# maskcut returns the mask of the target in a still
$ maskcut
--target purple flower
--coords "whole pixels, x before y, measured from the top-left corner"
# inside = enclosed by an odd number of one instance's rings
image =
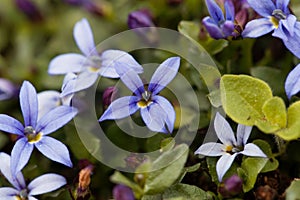
[[[247,156],[262,157],[267,157],[261,150],[258,146],[252,143],[246,143],[251,133],[252,127],[246,126],[239,124],[237,130],[237,135],[236,137],[228,122],[224,118],[224,117],[217,113],[214,122],[214,127],[216,132],[219,139],[222,143],[217,143],[209,142],[202,145],[196,150],[195,154],[199,154],[207,156],[221,156],[217,163],[216,168],[218,176],[220,182],[227,171],[230,167],[234,160],[237,155],[242,154]]]
[[[256,19],[251,21],[247,23],[242,35],[244,37],[256,38],[269,33],[273,30],[272,36],[277,37],[283,40],[283,42],[288,49],[296,56],[300,59],[300,48],[299,50],[300,42],[300,22],[298,22],[296,17],[290,13],[288,6],[290,0],[275,0],[277,1],[269,0],[263,0],[259,1],[253,0],[248,0],[249,5],[260,15],[262,16],[262,18]]]
[[[300,90],[300,64],[298,64],[288,75],[285,82],[285,90],[287,95],[289,99],[294,95],[298,93]]]
[[[206,0],[206,4],[210,15],[212,17],[206,16],[202,21],[208,32],[212,38],[219,39],[226,38],[230,36],[237,36],[234,32],[235,28],[234,20],[235,16],[235,13],[233,4],[231,0],[226,0],[224,4],[226,14],[226,18],[225,18],[222,10],[217,4],[214,0]]]
[[[0,114],[0,130],[10,133],[18,135],[18,139],[12,150],[11,157],[11,166],[12,174],[15,174],[23,168],[27,163],[34,148],[35,147],[43,154],[50,159],[63,164],[72,168],[72,164],[67,147],[64,144],[57,140],[48,136],[51,133],[60,128],[71,120],[77,113],[77,109],[67,106],[60,106],[50,111],[38,120],[38,103],[36,91],[34,87],[28,81],[24,81],[20,91],[20,104],[24,120],[24,126],[17,120],[5,114]]]
[[[9,155],[1,152],[0,155],[0,170],[1,172],[13,187],[4,187],[0,188],[0,199],[10,200],[23,199],[34,200],[38,200],[33,195],[38,195],[50,192],[55,190],[66,184],[66,180],[63,176],[51,173],[42,175],[38,177],[33,180],[26,186],[26,184],[22,173],[20,171],[15,175],[12,174],[10,168],[11,159]]]
[[[57,107],[62,105],[69,106],[71,105],[71,101],[73,96],[73,93],[70,94],[65,96],[62,96],[63,93],[69,93],[68,89],[69,90],[74,88],[74,86],[70,87],[72,85],[68,82],[73,81],[74,84],[77,77],[78,76],[72,73],[68,73],[65,77],[62,85],[61,92],[61,93],[57,91],[53,90],[51,90],[43,91],[37,94],[38,100],[38,119],[40,119],[43,115],[47,113],[51,110]],[[69,87],[66,87],[67,83]]]
[[[72,89],[68,90],[62,94],[63,96],[86,89],[93,85],[96,81],[99,75],[100,76],[111,78],[118,78],[119,76],[115,68],[115,63],[118,62],[129,67],[134,69],[136,72],[141,73],[143,72],[143,68],[137,63],[133,57],[126,52],[118,50],[108,50],[104,51],[100,54],[97,52],[95,42],[94,44],[93,34],[87,19],[83,19],[76,23],[74,29],[73,34],[77,45],[81,51],[84,55],[76,53],[69,53],[60,55],[51,60],[50,65],[49,63],[48,73],[53,75],[58,74],[77,73],[78,75],[76,80],[76,84],[72,83]]]
[[[122,97],[112,102],[108,108],[101,117],[98,121],[103,121],[109,119],[120,119],[128,116],[134,113],[139,109],[143,120],[150,130],[155,131],[166,133],[172,133],[174,126],[175,116],[175,112],[173,107],[169,101],[163,97],[157,94],[176,76],[178,71],[180,63],[180,57],[172,57],[163,62],[157,69],[153,75],[147,88],[145,88],[142,81],[136,72],[132,69],[127,70],[123,68],[118,68],[118,71],[120,74],[121,79],[124,83],[136,96],[128,96]],[[167,125],[167,129],[165,128],[165,124]]]
[[[115,200],[135,200],[134,195],[132,189],[124,185],[116,185],[113,189],[113,195]]]
[[[18,89],[13,83],[6,79],[2,78],[0,78],[0,100],[5,100],[9,99],[13,97],[18,93]]]

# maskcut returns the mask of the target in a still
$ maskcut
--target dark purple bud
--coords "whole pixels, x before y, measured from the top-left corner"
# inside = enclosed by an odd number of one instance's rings
[[[15,0],[15,3],[18,8],[31,20],[36,22],[37,21],[41,21],[42,19],[43,18],[41,13],[37,6],[31,1],[29,0]]]
[[[115,200],[135,200],[134,195],[132,189],[124,185],[116,185],[113,189],[113,196]]]
[[[84,1],[83,6],[88,12],[95,14],[99,16],[103,16],[104,14],[103,10],[100,4],[98,4],[92,1]]]
[[[148,10],[144,9],[145,10],[140,10],[132,12],[129,14],[127,24],[128,22],[128,26],[130,29],[146,27],[150,27],[154,26],[154,22],[153,24],[151,13]]]
[[[112,86],[110,87],[109,87],[106,89],[105,90],[102,97],[103,105],[103,109],[105,109],[110,105],[112,101],[116,99],[118,94],[118,89],[116,87]]]
[[[0,78],[0,100],[5,100],[19,96],[18,95],[19,91],[18,87],[8,80],[6,79]]]
[[[221,184],[218,189],[220,194],[224,197],[227,198],[232,197],[239,194],[242,190],[243,181],[238,175],[234,175],[223,181],[225,182]]]

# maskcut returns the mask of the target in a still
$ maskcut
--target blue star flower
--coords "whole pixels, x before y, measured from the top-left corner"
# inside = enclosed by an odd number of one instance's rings
[[[300,22],[298,22],[295,16],[290,13],[288,6],[290,0],[275,0],[277,1],[269,0],[259,0],[261,1],[253,0],[248,0],[249,5],[260,15],[264,18],[257,19],[253,20],[247,23],[242,35],[244,37],[256,38],[269,33],[274,30],[272,35],[279,38],[283,40],[283,42],[288,49],[296,56],[300,58],[300,48],[299,50],[300,42]]]
[[[86,19],[82,19],[82,20],[76,23],[74,29],[73,34],[77,45],[81,51],[84,55],[76,53],[69,53],[60,55],[51,60],[50,65],[49,63],[48,73],[53,75],[57,74],[78,73],[78,78],[77,76],[76,83],[72,90],[68,90],[68,91],[62,94],[65,95],[86,89],[93,85],[96,81],[99,75],[100,76],[111,78],[118,78],[119,76],[115,69],[115,61],[125,64],[133,69],[139,73],[143,73],[143,68],[137,63],[133,57],[126,52],[118,50],[104,50],[101,54],[97,52],[95,43],[93,38],[93,34],[90,25]]]
[[[72,164],[67,147],[64,144],[57,140],[48,136],[51,133],[60,128],[71,120],[77,113],[77,109],[67,106],[60,106],[52,110],[46,114],[39,120],[37,120],[38,116],[38,102],[35,88],[27,81],[24,81],[20,90],[20,104],[24,120],[24,126],[17,120],[5,114],[0,114],[0,130],[10,133],[18,135],[18,139],[12,150],[11,156],[12,156],[11,162],[12,174],[14,174],[22,169],[27,163],[34,148],[35,147],[43,154],[50,159],[58,162],[70,167],[72,167]]]
[[[262,151],[259,147],[252,143],[246,143],[249,137],[252,129],[252,127],[246,126],[239,124],[237,130],[237,140],[235,135],[228,122],[217,112],[214,122],[214,127],[217,135],[222,144],[220,143],[209,142],[202,145],[196,150],[195,154],[199,154],[207,156],[221,156],[217,163],[216,168],[218,176],[220,182],[227,171],[230,167],[234,160],[237,155],[242,154],[247,156],[262,157],[267,157]]]
[[[0,188],[0,199],[10,200],[23,199],[34,200],[38,200],[32,195],[38,195],[53,191],[57,189],[66,184],[66,180],[63,176],[51,173],[42,175],[32,180],[27,187],[22,173],[20,171],[15,175],[11,174],[10,165],[11,160],[10,156],[5,153],[0,152],[0,158],[1,161],[0,166],[0,171],[14,188],[10,187],[4,187]]]
[[[136,72],[132,69],[118,68],[118,72],[120,73],[120,78],[124,83],[136,96],[126,96],[118,99],[112,102],[108,108],[101,117],[99,121],[110,119],[120,119],[128,116],[134,113],[139,109],[143,120],[150,130],[159,132],[168,133],[172,133],[174,126],[175,116],[175,112],[173,107],[169,101],[163,97],[157,94],[176,76],[180,65],[180,57],[173,57],[164,61],[157,69],[153,75],[147,88],[145,88],[142,81]],[[167,125],[167,129],[165,128],[165,124]]]
[[[230,36],[236,36],[235,31],[234,33],[235,27],[234,21],[235,15],[234,8],[233,4],[231,0],[226,0],[224,4],[226,14],[226,18],[225,18],[221,8],[220,8],[214,0],[206,0],[206,4],[210,15],[212,17],[206,16],[202,21],[208,32],[212,38],[219,39],[226,38]]]

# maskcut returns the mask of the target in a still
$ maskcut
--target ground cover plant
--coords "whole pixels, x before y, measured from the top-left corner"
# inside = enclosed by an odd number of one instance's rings
[[[78,200],[100,200],[113,199],[117,200],[242,199],[298,199],[300,195],[300,158],[298,154],[300,141],[300,103],[299,99],[300,85],[300,3],[295,0],[141,0],[48,0],[44,1],[30,0],[2,0],[0,5],[0,199],[7,200],[63,199]]]

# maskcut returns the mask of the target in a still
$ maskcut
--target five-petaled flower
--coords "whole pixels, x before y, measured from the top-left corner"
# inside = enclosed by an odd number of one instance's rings
[[[118,50],[104,50],[101,54],[97,52],[96,46],[94,42],[93,35],[90,25],[86,19],[82,19],[82,20],[76,23],[74,29],[73,34],[77,45],[81,51],[84,55],[76,53],[69,53],[60,55],[51,60],[50,65],[49,63],[48,73],[53,75],[56,74],[78,73],[78,76],[76,80],[76,84],[69,82],[74,86],[72,90],[67,90],[62,93],[62,97],[63,96],[83,90],[88,88],[94,84],[99,76],[111,78],[118,78],[119,76],[115,69],[115,63],[118,62],[122,63],[127,66],[133,68],[136,72],[140,73],[144,72],[142,66],[138,64],[132,56],[126,52]]]
[[[60,106],[52,110],[46,114],[39,120],[37,120],[38,116],[38,104],[36,91],[32,84],[27,81],[24,81],[20,90],[20,104],[24,120],[24,126],[17,120],[5,114],[0,114],[0,130],[10,133],[18,135],[18,139],[12,150],[11,157],[11,166],[12,174],[15,174],[23,168],[27,163],[34,148],[35,147],[43,154],[50,159],[71,167],[72,165],[67,147],[64,144],[57,140],[48,136],[47,135],[57,130],[70,121],[77,113],[77,109],[69,106]]]
[[[235,30],[235,26],[234,19],[235,15],[234,6],[231,0],[226,0],[224,4],[226,14],[226,18],[225,18],[222,10],[217,4],[214,0],[206,0],[206,4],[210,15],[212,17],[206,16],[202,21],[208,32],[212,38],[218,39],[227,38],[230,36],[237,36],[237,35],[234,30]]]
[[[55,190],[66,184],[66,180],[63,176],[56,174],[51,173],[42,175],[38,177],[33,180],[26,186],[25,180],[23,175],[20,171],[15,175],[12,174],[10,168],[10,162],[11,158],[8,154],[0,152],[0,171],[8,181],[14,188],[10,187],[4,187],[0,188],[0,199],[11,200],[38,200],[32,195],[38,195],[50,192]]]
[[[260,15],[264,18],[252,20],[246,24],[244,31],[242,32],[242,36],[245,37],[256,38],[266,34],[274,30],[272,35],[279,38],[283,40],[283,42],[288,49],[296,56],[300,59],[300,48],[299,50],[300,42],[300,22],[297,22],[297,17],[290,13],[288,6],[290,0],[275,0],[277,1],[269,0],[259,0],[261,1],[253,0],[248,0],[249,5]]]
[[[158,94],[167,84],[171,82],[176,75],[178,71],[180,64],[180,57],[171,57],[164,61],[157,69],[153,75],[148,86],[144,88],[144,84],[136,72],[132,69],[127,69],[119,67],[117,70],[120,74],[120,78],[124,83],[136,96],[126,96],[118,99],[112,102],[108,108],[101,117],[99,121],[110,119],[120,119],[128,116],[140,109],[141,115],[143,120],[147,126],[150,130],[159,132],[168,133],[172,133],[174,127],[175,117],[175,112],[173,107],[169,101],[163,97]],[[164,126],[167,125],[167,128]]]
[[[202,145],[196,150],[195,154],[199,154],[207,156],[221,156],[217,163],[216,168],[219,181],[221,181],[223,177],[227,171],[230,167],[234,160],[237,155],[242,154],[247,156],[262,157],[267,157],[258,146],[252,143],[246,143],[251,133],[252,127],[239,124],[237,128],[237,140],[235,137],[234,133],[229,124],[219,113],[217,113],[214,122],[214,127],[218,137],[222,144],[220,143],[209,142]]]

